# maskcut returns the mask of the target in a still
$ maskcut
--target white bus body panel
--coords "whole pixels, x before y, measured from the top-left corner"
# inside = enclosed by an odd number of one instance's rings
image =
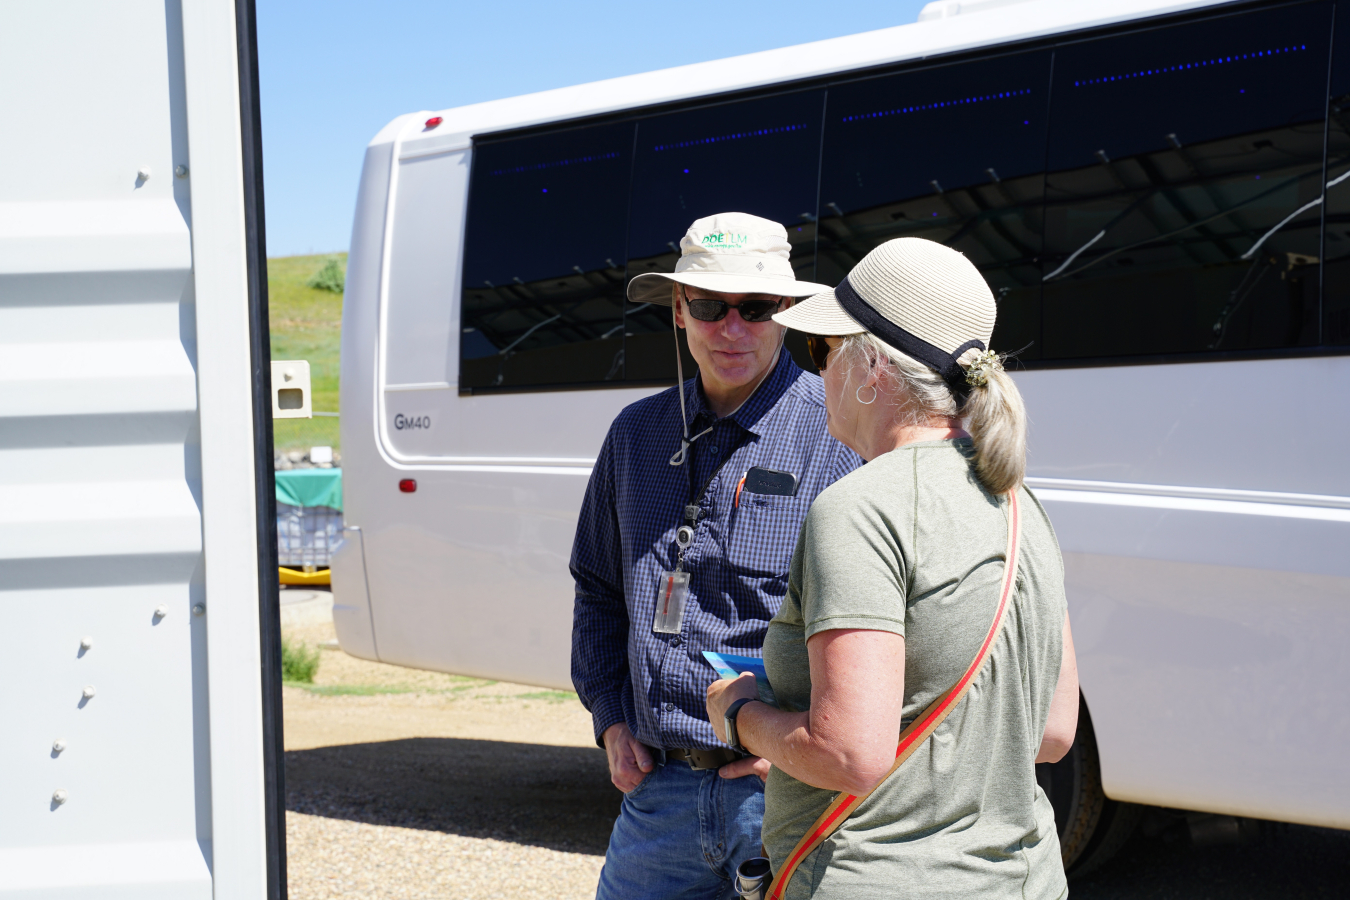
[[[7,134],[0,171],[0,603],[6,625],[0,632],[0,898],[258,898],[266,894],[256,531],[239,90],[234,3],[125,0],[119,3],[9,4],[0,41],[0,112]],[[190,178],[174,177],[177,165],[190,166]]]
[[[1338,638],[1350,627],[1350,474],[1335,449],[1350,439],[1350,408],[1324,403],[1299,385],[1348,383],[1350,357],[1031,371],[1016,376],[1031,417],[1029,481],[1048,510],[1061,543],[1081,681],[1098,740],[1104,786],[1118,800],[1350,828],[1350,783],[1341,751],[1350,733],[1340,686],[1350,679],[1350,660]]]
[[[1030,482],[1050,512],[1063,547],[1083,688],[1093,713],[1106,791],[1115,799],[1350,828],[1350,781],[1338,750],[1350,730],[1334,688],[1350,679],[1350,658],[1334,644],[1350,620],[1350,472],[1330,449],[1350,440],[1350,410],[1320,401],[1306,386],[1348,383],[1350,358],[1328,358],[1041,370],[1016,374],[1031,413]],[[573,584],[567,569],[578,511],[594,456],[617,411],[654,389],[458,395],[461,258],[472,135],[943,53],[1207,5],[1203,3],[1077,3],[1040,0],[966,16],[439,112],[445,123],[426,130],[427,111],[396,118],[368,146],[353,235],[343,329],[342,418],[347,521],[357,527],[333,564],[339,639],[352,652],[401,665],[568,688]],[[417,480],[415,494],[397,490],[404,477]]]

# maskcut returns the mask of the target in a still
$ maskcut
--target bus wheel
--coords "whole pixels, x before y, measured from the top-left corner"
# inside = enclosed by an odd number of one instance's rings
[[[1098,750],[1087,706],[1081,697],[1076,739],[1070,751],[1057,763],[1037,764],[1037,781],[1046,794],[1054,810],[1065,870],[1072,875],[1081,876],[1099,868],[1117,852],[1133,832],[1143,810],[1139,805],[1114,801],[1106,797],[1102,788]]]

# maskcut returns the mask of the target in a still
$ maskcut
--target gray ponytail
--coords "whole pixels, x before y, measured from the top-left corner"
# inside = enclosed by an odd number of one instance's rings
[[[971,388],[969,396],[961,411],[974,442],[976,468],[982,482],[990,492],[997,495],[1016,489],[1024,480],[1026,464],[1026,412],[1022,398],[1014,382],[1002,367],[1000,358],[1000,365],[989,367],[985,384]]]
[[[984,367],[987,377],[984,384],[972,387],[964,405],[959,406],[949,387],[934,370],[892,347],[869,333],[846,336],[835,358],[850,368],[850,378],[855,367],[874,368],[876,360],[884,358],[890,365],[876,368],[878,379],[878,394],[894,406],[897,420],[906,425],[924,425],[936,418],[958,416],[965,419],[974,444],[976,473],[989,493],[999,495],[1017,488],[1024,479],[1026,464],[1026,414],[1024,404],[1016,385],[1000,364]]]

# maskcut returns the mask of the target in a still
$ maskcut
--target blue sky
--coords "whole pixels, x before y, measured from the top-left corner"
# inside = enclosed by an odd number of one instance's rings
[[[606,0],[572,3],[507,0],[433,3],[426,0],[387,0],[381,3],[340,0],[257,0],[268,253],[271,257],[347,249],[364,146],[384,124],[404,112],[439,109],[915,22],[926,0],[852,0],[846,3],[788,0],[772,3],[715,1],[690,4]]]

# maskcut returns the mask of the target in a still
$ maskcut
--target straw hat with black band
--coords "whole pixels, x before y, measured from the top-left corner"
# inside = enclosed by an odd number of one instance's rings
[[[919,238],[900,238],[885,242],[868,253],[834,289],[818,293],[773,317],[779,324],[816,336],[844,336],[866,332],[936,371],[961,403],[989,366],[997,366],[997,356],[987,350],[996,318],[995,298],[979,271],[963,254],[935,242]]]

